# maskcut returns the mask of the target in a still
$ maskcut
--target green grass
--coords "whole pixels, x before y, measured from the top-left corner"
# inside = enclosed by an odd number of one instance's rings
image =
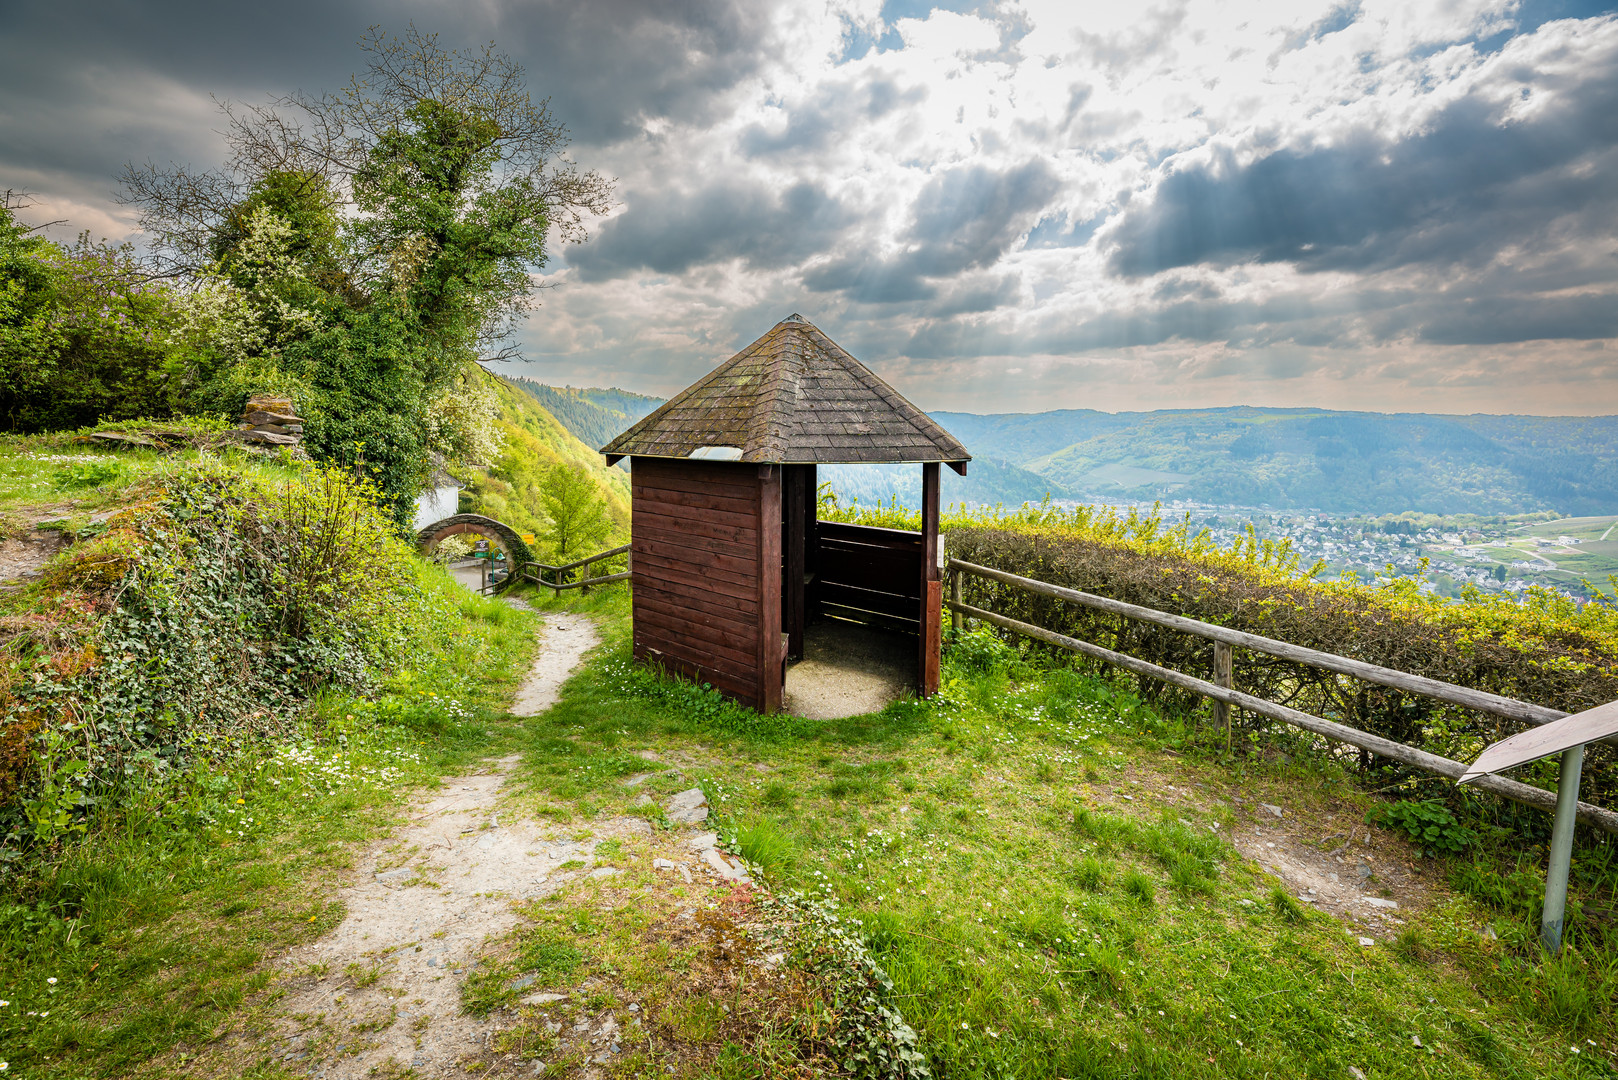
[[[203,453],[196,450],[116,449],[80,442],[72,432],[30,436],[0,436],[0,519],[0,536],[14,526],[21,517],[54,519],[73,529],[85,526],[93,512],[122,505],[139,493],[141,485],[168,471],[197,462]],[[228,461],[233,471],[253,479],[274,479],[291,475],[295,468],[290,461],[228,446],[215,455]]]
[[[431,570],[427,587],[443,598],[438,622],[418,644],[414,668],[401,673],[372,702],[335,694],[320,697],[300,734],[285,744],[243,754],[217,770],[200,770],[127,798],[120,813],[43,863],[11,866],[0,902],[0,1055],[12,1075],[61,1078],[126,1076],[177,1045],[205,1043],[222,1022],[274,979],[273,957],[334,928],[345,915],[335,873],[350,864],[353,846],[391,828],[408,793],[515,745],[515,729],[499,720],[532,645],[533,616],[463,592],[441,571]]]
[[[665,796],[686,783],[663,775],[626,790],[609,764],[647,748],[700,777],[732,848],[759,866],[769,885],[831,900],[853,920],[895,984],[892,1002],[917,1030],[936,1075],[953,1077],[1224,1076],[1347,1076],[1351,1064],[1369,1076],[1546,1077],[1608,1075],[1615,1034],[1609,954],[1581,927],[1561,961],[1539,963],[1531,947],[1532,918],[1506,864],[1483,861],[1470,888],[1441,896],[1394,939],[1365,948],[1343,923],[1306,907],[1238,855],[1223,838],[1232,820],[1226,795],[1262,791],[1299,809],[1329,804],[1361,815],[1368,804],[1337,771],[1297,755],[1223,760],[1124,690],[1078,671],[1041,669],[1006,647],[969,638],[946,654],[944,690],[929,703],[901,702],[874,716],[829,722],[752,715],[687,686],[655,679],[629,661],[622,600],[592,599],[609,644],[550,713],[528,725],[523,774],[527,802],[575,815],[657,813],[633,802],[642,790]]]
[[[1539,852],[1450,865],[1455,886],[1388,941],[1364,948],[1343,924],[1302,904],[1230,848],[1231,793],[1287,802],[1290,815],[1329,805],[1359,817],[1368,803],[1334,770],[1280,745],[1227,761],[1123,688],[1075,670],[1045,668],[995,640],[971,635],[948,650],[943,691],[929,702],[902,701],[875,715],[832,722],[761,716],[630,663],[624,594],[610,589],[588,597],[531,602],[594,613],[607,640],[548,714],[524,722],[495,719],[526,653],[531,616],[470,597],[378,705],[328,698],[295,761],[259,761],[195,781],[183,830],[135,813],[63,857],[28,908],[13,903],[0,942],[0,1057],[22,1076],[125,1076],[179,1044],[200,1044],[272,981],[270,958],[337,925],[343,909],[325,885],[355,845],[387,828],[407,790],[490,754],[522,753],[510,797],[518,808],[582,833],[595,818],[639,814],[657,825],[650,838],[603,843],[596,855],[624,871],[523,905],[520,926],[488,947],[464,989],[463,1007],[481,1016],[537,988],[573,988],[568,1017],[639,1002],[659,1050],[626,1054],[618,1073],[699,1077],[790,1075],[804,1063],[802,1032],[741,980],[715,982],[714,956],[669,932],[684,912],[732,934],[719,894],[650,871],[651,856],[684,843],[640,793],[663,798],[696,782],[708,793],[721,835],[772,886],[833,902],[895,983],[887,1003],[904,1014],[937,1077],[1345,1077],[1351,1065],[1372,1077],[1575,1077],[1612,1075],[1614,965],[1593,924],[1576,923],[1563,958],[1541,964],[1531,950]],[[555,1045],[541,1024],[522,1019],[490,1044],[525,1061]],[[1574,900],[1600,905],[1606,868],[1584,855]],[[626,789],[625,775],[648,771],[643,749],[680,768]],[[323,782],[367,767],[398,769],[377,784]],[[233,831],[221,819],[251,812],[252,827]]]

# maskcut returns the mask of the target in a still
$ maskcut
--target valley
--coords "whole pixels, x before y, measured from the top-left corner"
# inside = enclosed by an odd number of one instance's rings
[[[1455,597],[1466,589],[1513,595],[1537,586],[1575,597],[1613,594],[1618,567],[1618,417],[1439,416],[1239,407],[1110,414],[1086,409],[1029,414],[933,413],[975,455],[966,477],[943,473],[942,501],[961,510],[1042,502],[1147,507],[1160,502],[1168,519],[1184,516],[1226,549],[1252,529],[1259,540],[1290,540],[1304,567],[1320,562],[1320,579],[1416,577],[1424,591]],[[663,399],[618,389],[564,388],[511,379],[589,448],[600,446],[661,404]],[[819,472],[842,506],[920,505],[920,475],[910,466],[832,465]]]

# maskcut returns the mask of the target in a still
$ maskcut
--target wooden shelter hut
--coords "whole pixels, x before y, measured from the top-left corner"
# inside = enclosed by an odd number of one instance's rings
[[[845,619],[916,637],[916,687],[924,697],[937,689],[941,631],[941,577],[938,539],[940,463],[964,475],[970,457],[964,445],[796,313],[602,448],[610,465],[628,456],[632,475],[632,591],[634,655],[708,683],[762,713],[780,708],[787,662],[803,655],[805,626],[820,618]],[[834,463],[917,463],[922,469],[922,529],[917,532],[817,521],[817,465]]]

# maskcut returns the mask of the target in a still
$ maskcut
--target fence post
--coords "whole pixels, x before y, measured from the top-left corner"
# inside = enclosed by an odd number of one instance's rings
[[[959,568],[955,568],[951,570],[950,585],[950,598],[953,604],[961,604],[963,595],[962,586],[963,573]],[[964,630],[965,616],[957,610],[952,610],[952,628],[958,634]]]
[[[1541,943],[1546,952],[1553,957],[1559,953],[1564,929],[1566,898],[1584,747],[1580,745],[1565,750],[1562,754],[1551,843],[1541,930]]]
[[[586,561],[579,567],[579,571],[583,576],[580,580],[587,582],[592,572],[593,561]],[[582,596],[588,594],[590,587],[588,584],[581,584],[579,591]]]
[[[1214,643],[1213,660],[1213,684],[1226,689],[1232,688],[1234,647],[1227,642],[1218,641]],[[1213,704],[1213,715],[1215,724],[1224,726],[1227,739],[1227,754],[1231,751],[1233,738],[1232,729],[1232,708],[1227,702],[1215,700]]]

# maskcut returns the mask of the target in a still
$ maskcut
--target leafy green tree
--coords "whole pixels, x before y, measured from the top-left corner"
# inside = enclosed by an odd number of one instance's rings
[[[547,545],[558,564],[569,562],[602,549],[613,530],[613,524],[597,485],[583,471],[565,464],[556,464],[549,469],[539,487],[539,500],[546,517],[546,524],[537,537]]]
[[[426,477],[433,446],[487,453],[490,439],[444,431],[445,422],[476,423],[488,410],[440,401],[463,392],[476,360],[510,357],[514,323],[529,308],[533,272],[548,260],[547,236],[581,242],[584,218],[610,208],[611,181],[566,159],[567,129],[528,90],[521,66],[493,49],[449,51],[411,26],[400,40],[373,29],[361,43],[370,64],[338,94],[292,94],[261,106],[225,106],[228,164],[208,172],[131,165],[123,175],[130,200],[140,208],[142,226],[156,243],[153,271],[193,282],[223,282],[254,310],[268,342],[251,358],[312,388],[311,400],[298,402],[310,419],[310,449],[339,462],[366,461],[401,514]],[[236,394],[251,363],[245,358],[223,380]],[[277,237],[273,262],[263,258],[270,235]]]
[[[70,247],[54,243],[16,221],[15,212],[26,203],[10,191],[0,201],[0,425],[12,430],[33,431],[82,426],[106,417],[168,415],[189,389],[208,377],[221,358],[211,347],[193,348],[184,335],[184,297],[167,283],[149,281],[128,246],[92,242],[86,234]]]

